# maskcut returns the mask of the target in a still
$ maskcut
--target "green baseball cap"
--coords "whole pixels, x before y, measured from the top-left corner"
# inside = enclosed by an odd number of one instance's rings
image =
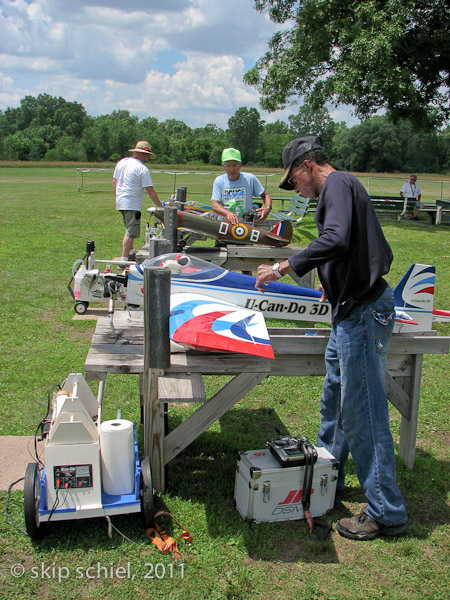
[[[228,161],[233,161],[242,162],[241,158],[241,154],[239,150],[232,148],[227,148],[223,150],[221,159],[222,163]]]

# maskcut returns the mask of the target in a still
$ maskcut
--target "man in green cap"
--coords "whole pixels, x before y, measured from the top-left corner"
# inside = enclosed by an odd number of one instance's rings
[[[259,222],[265,220],[270,213],[272,202],[271,196],[267,194],[256,176],[250,173],[240,172],[242,166],[241,155],[239,150],[232,148],[225,148],[222,154],[222,162],[225,170],[224,174],[217,177],[214,182],[211,201],[213,211],[222,217],[231,224],[236,224],[244,219],[245,214],[253,211],[253,198],[262,198],[264,205],[260,210]]]

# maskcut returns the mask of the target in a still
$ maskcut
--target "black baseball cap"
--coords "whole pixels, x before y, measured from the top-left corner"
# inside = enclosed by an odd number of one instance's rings
[[[306,136],[297,138],[289,142],[284,148],[282,158],[285,171],[279,185],[279,188],[287,190],[293,190],[295,187],[288,182],[291,175],[292,165],[297,159],[301,158],[301,156],[314,149],[320,149],[325,150],[320,137],[318,136]]]

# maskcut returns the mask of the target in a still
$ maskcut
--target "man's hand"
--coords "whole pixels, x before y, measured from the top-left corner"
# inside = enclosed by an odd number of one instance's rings
[[[259,216],[258,220],[260,221],[264,221],[269,215],[271,208],[272,207],[268,207],[264,206],[264,207],[257,209],[256,213],[257,212],[260,213]]]
[[[265,285],[273,281],[277,281],[277,278],[274,273],[271,265],[261,264],[257,270],[257,275],[255,284],[255,288],[264,293],[265,291]]]
[[[238,215],[230,211],[227,211],[226,218],[225,216],[225,221],[231,224],[232,225],[238,224],[239,222],[239,220]]]
[[[320,283],[317,289],[322,292],[322,295],[320,299],[319,298],[319,303],[322,303],[327,300],[323,287]]]

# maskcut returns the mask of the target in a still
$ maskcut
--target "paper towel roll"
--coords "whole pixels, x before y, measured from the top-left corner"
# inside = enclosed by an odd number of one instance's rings
[[[133,423],[127,420],[117,419],[101,423],[100,428],[101,463],[102,481],[103,491],[111,495],[119,495],[132,493],[134,489],[134,446]]]

